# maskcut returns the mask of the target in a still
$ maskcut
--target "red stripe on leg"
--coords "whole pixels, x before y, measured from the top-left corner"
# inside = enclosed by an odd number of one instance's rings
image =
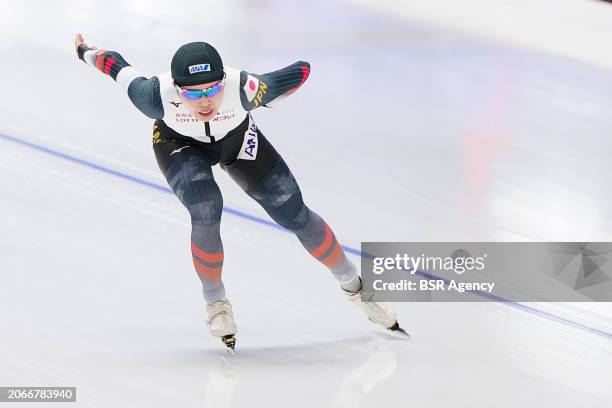
[[[324,265],[331,269],[337,266],[342,260],[344,256],[344,253],[342,249],[334,238],[334,247],[331,253],[325,258],[320,260]]]
[[[317,248],[310,252],[313,257],[318,258],[326,252],[329,248],[332,243],[333,239],[333,234],[329,226],[325,222],[325,236],[323,241]]]
[[[221,266],[212,268],[206,266],[201,263],[194,257],[193,259],[194,265],[199,275],[208,280],[219,281],[221,280],[221,274],[222,268]]]
[[[223,262],[224,258],[224,252],[218,253],[212,253],[206,252],[197,247],[192,241],[191,243],[191,249],[193,254],[206,262],[210,263],[214,263]]]

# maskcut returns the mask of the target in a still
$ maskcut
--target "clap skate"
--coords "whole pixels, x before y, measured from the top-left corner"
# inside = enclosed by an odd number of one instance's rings
[[[367,299],[361,287],[357,292],[352,292],[342,289],[345,294],[350,301],[361,308],[366,314],[370,321],[383,327],[390,333],[399,337],[406,338],[411,337],[404,329],[400,327],[396,317],[396,312],[393,303],[383,302],[379,302]]]
[[[237,330],[234,318],[231,304],[226,298],[207,305],[208,318],[207,323],[209,330],[212,335],[221,339],[231,353],[235,352],[236,337],[235,337]]]

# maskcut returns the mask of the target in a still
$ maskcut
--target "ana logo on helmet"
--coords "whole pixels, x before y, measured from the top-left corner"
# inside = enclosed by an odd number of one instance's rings
[[[199,64],[195,65],[189,66],[189,73],[192,74],[202,72],[209,72],[211,71],[210,64]]]

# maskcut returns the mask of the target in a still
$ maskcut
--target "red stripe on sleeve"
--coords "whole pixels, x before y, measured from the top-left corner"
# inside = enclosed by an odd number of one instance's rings
[[[301,67],[302,73],[303,73],[303,77],[298,87],[302,85],[307,79],[309,77],[310,69],[309,67]]]
[[[116,60],[112,58],[108,58],[105,63],[103,72],[108,75],[110,73],[111,67],[115,64]]]
[[[104,51],[98,51],[100,52],[96,53],[96,67],[97,69],[102,71],[103,67],[104,59]]]
[[[310,71],[310,67],[300,67],[302,72],[303,76],[299,83],[293,88],[286,92],[286,94],[291,94],[298,90],[307,79],[309,75]]]

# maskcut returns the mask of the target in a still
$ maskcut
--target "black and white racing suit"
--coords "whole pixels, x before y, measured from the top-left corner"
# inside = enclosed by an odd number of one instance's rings
[[[309,253],[329,268],[343,286],[359,279],[354,264],[348,260],[329,226],[314,212],[305,205],[298,184],[281,156],[264,136],[253,120],[250,111],[261,106],[268,107],[297,90],[308,79],[310,64],[300,61],[279,70],[261,75],[254,74],[227,67],[223,98],[216,114],[210,121],[204,122],[197,119],[184,107],[168,72],[148,78],[144,77],[117,52],[92,50],[81,44],[77,50],[81,59],[108,75],[126,90],[131,101],[142,113],[155,120],[153,128],[153,149],[160,168],[171,188],[190,213],[192,226],[191,247],[194,265],[202,283],[205,300],[211,303],[226,297],[221,277],[224,255],[220,232],[220,225],[223,203],[221,192],[213,177],[211,166],[219,164],[246,193],[260,204],[278,224],[293,232]]]

